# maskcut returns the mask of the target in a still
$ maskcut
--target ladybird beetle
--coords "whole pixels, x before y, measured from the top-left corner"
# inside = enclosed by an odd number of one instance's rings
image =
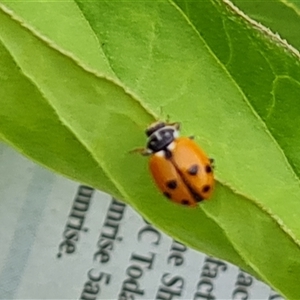
[[[146,129],[147,141],[146,148],[136,149],[143,155],[150,155],[149,164],[150,171],[157,186],[163,193],[168,198],[172,201],[183,205],[194,206],[199,202],[210,197],[214,188],[213,159],[208,158],[206,155],[193,140],[193,137],[179,137],[180,123],[173,123],[157,122],[152,124]]]

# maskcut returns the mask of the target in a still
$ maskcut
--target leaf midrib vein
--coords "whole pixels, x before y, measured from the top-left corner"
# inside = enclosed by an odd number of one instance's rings
[[[266,132],[273,141],[276,146],[282,155],[287,166],[294,175],[299,184],[300,184],[300,181],[297,175],[294,171],[286,157],[283,150],[277,142],[269,130],[266,124],[253,108],[243,91],[235,80],[215,54],[213,51],[201,36],[197,30],[194,26],[182,11],[173,1],[174,0],[166,0],[169,2],[181,13],[188,23],[196,33],[201,41],[202,41],[207,48],[208,50],[222,68],[234,84],[243,97],[244,100],[247,105],[252,112],[253,114],[262,125]]]
[[[296,180],[300,183],[300,181],[286,157],[283,150],[277,142],[269,130],[266,124],[257,113],[252,106],[243,91],[239,86],[232,75],[231,75],[206,42],[201,36],[198,31],[182,10],[181,10],[173,0],[167,0],[181,14],[186,21],[189,26],[193,29],[199,38],[207,48],[208,50],[215,59],[237,88],[243,97],[244,100],[250,110],[262,125],[266,132],[274,143],[280,152],[286,164],[288,169],[292,172]],[[281,219],[273,214],[259,203],[257,200],[244,196],[247,199],[253,203],[261,209],[275,221],[278,225],[291,239],[299,248],[300,246],[300,242],[289,229],[285,225],[281,224]],[[223,181],[219,179],[218,181],[222,184],[226,186],[234,192],[237,193],[233,187]],[[222,226],[219,224],[220,228]]]

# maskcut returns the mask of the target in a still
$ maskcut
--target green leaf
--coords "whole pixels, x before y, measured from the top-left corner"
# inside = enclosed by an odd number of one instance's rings
[[[300,228],[299,147],[299,91],[300,71],[299,58],[274,36],[248,23],[227,4],[217,1],[104,1],[94,2],[84,1],[44,2],[1,1],[0,7],[0,137],[29,157],[64,175],[108,192],[129,203],[151,222],[175,238],[194,248],[234,263],[262,279],[290,299],[299,299],[300,252],[299,247]],[[168,116],[174,121],[181,121],[184,135],[195,135],[197,141],[216,162],[217,185],[212,199],[193,210],[167,202],[154,186],[147,169],[147,159],[128,151],[145,144],[144,129],[151,121]]]
[[[300,38],[299,34],[300,22],[300,2],[297,0],[289,0],[281,1],[277,0],[261,1],[254,1],[234,0],[232,2],[250,17],[260,23],[269,28],[274,32],[279,34],[283,39],[286,39],[289,44],[294,46],[296,49],[300,50]]]

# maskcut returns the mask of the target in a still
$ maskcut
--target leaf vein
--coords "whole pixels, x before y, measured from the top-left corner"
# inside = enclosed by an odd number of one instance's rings
[[[167,0],[181,14],[188,24],[194,30],[198,37],[203,43],[207,48],[211,55],[213,56],[220,66],[228,76],[236,87],[243,97],[243,99],[251,112],[261,124],[265,131],[273,142],[276,147],[281,154],[285,163],[287,167],[292,173],[294,177],[298,184],[300,183],[300,179],[297,176],[293,168],[285,155],[283,150],[275,139],[264,121],[260,116],[254,109],[250,103],[244,92],[238,84],[235,79],[220,60],[202,37],[197,30],[194,25],[187,17],[183,11],[175,4],[173,0]],[[289,234],[292,239],[299,248],[300,242],[294,234],[284,225],[279,217],[275,217],[275,215],[262,206],[257,200],[248,198],[250,200],[270,215],[271,218],[275,220],[282,229],[288,234]],[[228,185],[231,190],[235,190],[234,188]],[[225,183],[221,180],[218,180],[223,184]]]

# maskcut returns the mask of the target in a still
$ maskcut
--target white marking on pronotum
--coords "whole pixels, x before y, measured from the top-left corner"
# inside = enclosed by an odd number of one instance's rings
[[[154,132],[151,136],[152,138],[152,135],[156,137],[158,141],[162,140],[162,138],[158,131],[156,132]]]
[[[167,148],[170,152],[171,151],[175,149],[175,143],[173,142],[171,143],[167,146]]]
[[[174,138],[175,139],[179,137],[179,131],[178,130],[174,130],[173,136]]]
[[[154,155],[161,157],[165,157],[165,151],[163,150],[157,152],[156,151]]]

